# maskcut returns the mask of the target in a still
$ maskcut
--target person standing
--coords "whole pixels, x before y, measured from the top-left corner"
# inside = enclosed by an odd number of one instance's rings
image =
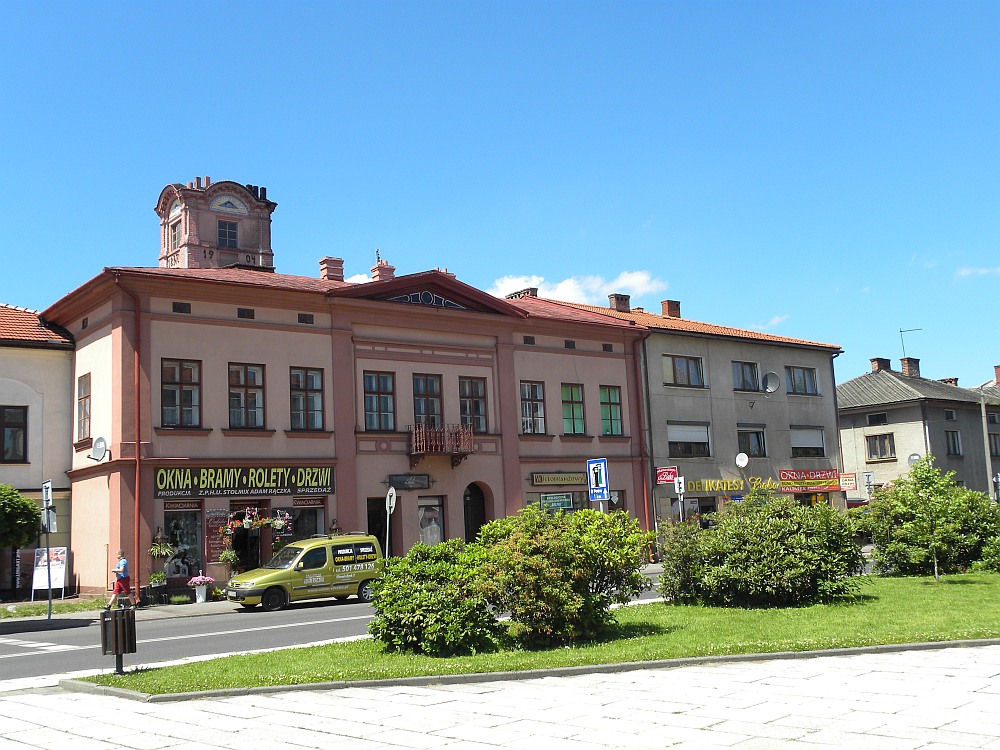
[[[105,607],[108,611],[117,604],[119,595],[125,595],[128,600],[128,606],[135,607],[131,592],[128,562],[125,556],[124,550],[120,549],[117,552],[117,564],[110,570],[115,577],[113,586],[111,599]]]

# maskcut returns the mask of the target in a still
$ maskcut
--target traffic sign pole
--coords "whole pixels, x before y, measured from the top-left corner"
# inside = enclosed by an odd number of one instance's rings
[[[386,557],[390,556],[388,552],[390,537],[391,516],[394,510],[396,503],[396,487],[390,486],[387,492],[386,499],[386,527],[385,548],[382,555]]]

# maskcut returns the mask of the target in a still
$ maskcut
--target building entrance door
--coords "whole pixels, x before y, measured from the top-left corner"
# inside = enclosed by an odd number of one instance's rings
[[[388,544],[386,542],[386,524],[387,520],[386,507],[386,501],[384,497],[367,499],[367,512],[368,522],[367,531],[379,541],[379,545],[387,548],[383,550],[383,554],[388,557],[391,553],[392,539],[392,531],[390,528],[390,536]]]
[[[465,536],[466,542],[473,542],[482,526],[486,523],[485,497],[482,489],[476,484],[469,484],[463,494],[465,525]]]

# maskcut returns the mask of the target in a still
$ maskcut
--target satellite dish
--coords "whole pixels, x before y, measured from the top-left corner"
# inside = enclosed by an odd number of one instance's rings
[[[742,452],[737,454],[735,458],[735,462],[738,468],[745,468],[749,462],[749,458],[747,454]]]
[[[776,392],[780,386],[780,382],[778,374],[772,371],[766,373],[763,378],[763,390],[766,394],[770,394]]]
[[[102,461],[107,453],[107,445],[106,440],[102,437],[97,437],[94,441],[92,447],[92,454],[90,458],[96,461]]]

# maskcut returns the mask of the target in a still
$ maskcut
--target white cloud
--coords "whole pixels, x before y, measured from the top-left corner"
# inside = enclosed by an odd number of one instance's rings
[[[648,271],[627,271],[619,274],[616,278],[609,280],[597,275],[571,277],[558,281],[548,281],[543,276],[509,275],[496,280],[488,292],[494,296],[501,297],[528,287],[538,288],[538,295],[542,297],[585,304],[606,305],[609,294],[616,293],[628,294],[635,297],[662,291],[667,288],[666,282],[651,277]]]
[[[367,283],[372,281],[371,277],[366,274],[356,274],[345,279],[346,282],[356,284]]]
[[[989,275],[1000,274],[1000,267],[988,268],[980,268],[964,267],[957,270],[956,275],[961,278],[984,276]]]
[[[773,328],[790,319],[790,315],[776,315],[769,319],[767,323],[758,323],[753,325],[752,328],[760,330],[766,330]]]

